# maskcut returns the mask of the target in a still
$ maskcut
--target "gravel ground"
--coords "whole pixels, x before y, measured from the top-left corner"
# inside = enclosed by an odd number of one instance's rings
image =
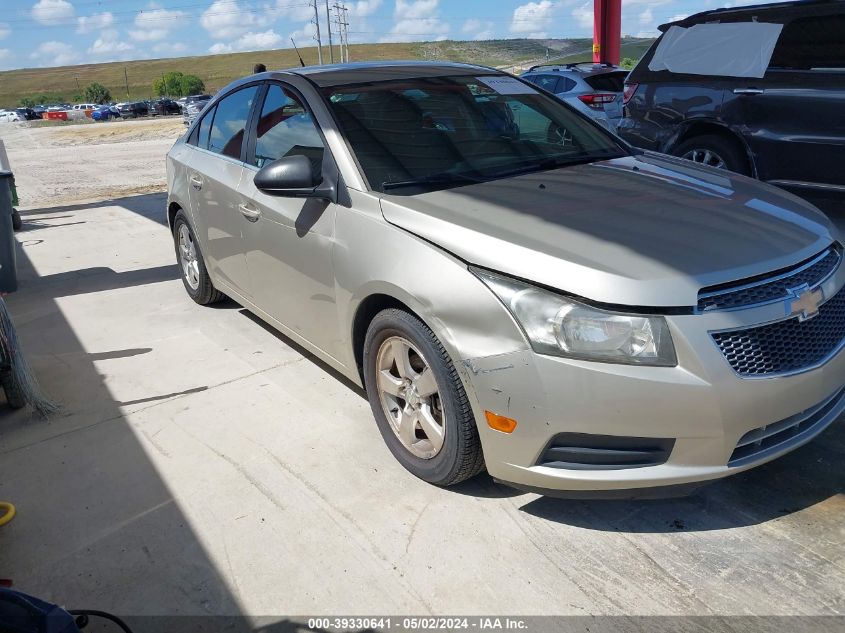
[[[104,199],[135,193],[163,192],[166,184],[165,157],[168,150],[185,129],[181,116],[102,123],[52,125],[36,124],[7,124],[0,126],[0,138],[4,142],[15,177],[22,207],[50,206],[83,200]]]

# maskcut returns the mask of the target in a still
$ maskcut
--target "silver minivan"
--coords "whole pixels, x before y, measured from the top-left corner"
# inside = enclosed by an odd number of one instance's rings
[[[662,495],[745,470],[782,455],[816,437],[845,410],[845,271],[838,234],[824,215],[799,198],[738,175],[632,148],[577,111],[519,78],[471,65],[398,62],[305,68],[250,76],[221,90],[168,154],[168,219],[187,292],[196,303],[208,304],[229,296],[365,389],[381,434],[394,456],[413,474],[436,485],[455,484],[486,469],[494,478],[524,489],[567,495]]]

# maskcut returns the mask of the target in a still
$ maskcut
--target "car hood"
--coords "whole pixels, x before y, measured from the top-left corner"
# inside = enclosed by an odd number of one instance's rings
[[[696,166],[680,159],[648,153],[411,196],[383,195],[381,205],[385,220],[447,250],[467,262],[602,303],[654,307],[694,306],[701,288],[772,272],[811,257],[836,240],[836,231],[828,219],[813,206],[788,193],[736,174]]]

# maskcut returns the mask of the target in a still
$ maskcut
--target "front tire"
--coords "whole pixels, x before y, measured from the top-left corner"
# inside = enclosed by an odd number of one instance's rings
[[[469,479],[484,469],[484,459],[476,425],[465,391],[451,360],[440,342],[430,329],[415,316],[399,309],[388,309],[378,313],[369,326],[364,345],[364,381],[373,413],[383,438],[394,457],[412,474],[434,485],[447,486]]]
[[[208,305],[222,300],[226,296],[215,289],[206,268],[200,247],[193,230],[182,209],[175,216],[173,227],[174,242],[177,260],[180,268],[182,281],[188,295],[197,303],[201,305]]]
[[[12,214],[12,221],[13,231],[17,231],[21,230],[22,226],[22,219],[19,212],[15,209],[13,209]]]

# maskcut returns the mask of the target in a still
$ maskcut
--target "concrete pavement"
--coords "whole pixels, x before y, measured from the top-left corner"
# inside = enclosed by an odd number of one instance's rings
[[[315,615],[320,614],[845,614],[845,474],[845,425],[842,420],[811,444],[774,463],[708,487],[688,499],[644,502],[578,502],[546,499],[500,487],[485,475],[452,489],[438,489],[413,478],[398,465],[382,442],[363,393],[232,302],[210,309],[194,305],[183,291],[163,216],[164,194],[146,194],[108,201],[23,211],[25,230],[18,234],[21,290],[7,299],[30,359],[47,391],[63,404],[63,412],[47,422],[0,407],[0,499],[15,502],[20,515],[0,530],[0,577],[13,578],[17,588],[63,604],[129,614]]]

